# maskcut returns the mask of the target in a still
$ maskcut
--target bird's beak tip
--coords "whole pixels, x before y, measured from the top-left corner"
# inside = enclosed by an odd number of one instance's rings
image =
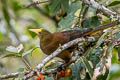
[[[32,31],[32,29],[29,29],[29,31]]]
[[[38,30],[39,29],[30,29],[28,30],[37,34],[39,33]]]

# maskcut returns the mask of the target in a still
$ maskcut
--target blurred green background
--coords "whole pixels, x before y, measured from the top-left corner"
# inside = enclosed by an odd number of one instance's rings
[[[47,17],[40,12],[39,9],[33,7],[27,8],[22,8],[23,5],[27,5],[30,4],[31,0],[0,0],[0,74],[5,74],[13,72],[16,72],[19,68],[23,68],[25,67],[23,61],[22,63],[21,59],[13,57],[14,58],[3,58],[4,54],[5,55],[10,53],[5,50],[6,48],[6,47],[11,45],[14,46],[18,46],[21,42],[24,46],[24,49],[27,50],[31,49],[32,48],[39,47],[39,41],[38,37],[33,38],[34,36],[33,34],[28,31],[28,29],[33,28],[41,28],[41,27],[46,29],[50,31],[51,32],[55,32],[56,30],[56,26],[55,22],[48,17]],[[35,49],[32,54],[32,55],[33,56],[29,55],[27,57],[29,61],[32,66],[33,67],[34,67],[44,59],[46,55],[44,55],[40,49]],[[113,57],[112,63],[113,63],[111,68],[110,71],[109,79],[107,80],[120,80],[120,64],[116,64],[114,60],[116,60],[116,57]],[[43,4],[38,5],[38,7],[51,16],[55,15],[51,13],[50,12],[48,7],[50,5],[47,3]],[[120,6],[116,6],[118,7],[113,7],[112,10],[117,11],[119,11],[120,10]],[[44,0],[40,0],[38,1],[42,1]],[[108,1],[112,1],[114,0],[110,0]],[[104,0],[106,1],[108,0]]]
[[[27,5],[30,4],[30,0],[0,0],[0,73],[7,73],[14,72],[18,69],[22,67],[24,67],[24,63],[18,58],[3,58],[4,54],[5,55],[10,53],[5,50],[6,48],[6,47],[11,45],[16,47],[17,46],[21,43],[24,45],[24,49],[27,50],[32,48],[39,47],[39,39],[37,37],[33,38],[32,37],[33,34],[30,33],[28,29],[33,28],[44,28],[50,31],[51,32],[55,32],[56,30],[55,23],[47,17],[43,15],[37,9],[30,7],[32,8],[22,8],[23,5]],[[30,63],[31,63],[33,67],[37,65],[37,64],[41,62],[41,60],[46,56],[39,50],[41,49],[35,49],[32,54],[34,55],[30,56],[28,54],[28,59]],[[47,11],[46,4],[40,4],[42,5],[38,6]]]

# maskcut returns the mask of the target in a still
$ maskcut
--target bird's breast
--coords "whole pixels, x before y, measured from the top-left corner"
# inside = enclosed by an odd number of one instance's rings
[[[53,38],[50,40],[45,40],[40,42],[40,46],[42,51],[46,54],[49,55],[55,51],[59,46],[60,48],[60,45],[62,45],[66,43],[67,41],[68,43],[69,38],[68,40],[69,37],[68,36],[64,36],[60,33],[55,33],[57,34],[54,34]]]
[[[46,54],[49,55],[55,51],[60,45],[61,43],[58,42],[60,41],[54,40],[46,44],[42,43],[40,45],[41,50]]]

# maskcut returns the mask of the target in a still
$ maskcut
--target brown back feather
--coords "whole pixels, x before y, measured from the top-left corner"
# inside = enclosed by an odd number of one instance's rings
[[[83,37],[85,33],[87,33],[91,31],[93,29],[89,28],[91,29],[83,30],[72,30],[62,31],[60,32],[64,35],[62,36],[67,36],[68,37],[69,35],[69,41],[73,40],[77,38]]]

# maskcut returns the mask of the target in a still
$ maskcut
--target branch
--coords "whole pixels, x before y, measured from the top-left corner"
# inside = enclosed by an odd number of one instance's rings
[[[115,45],[115,46],[119,46],[120,44],[120,38],[117,40],[111,40],[108,39],[104,41],[102,42],[106,44],[111,44],[111,43]]]
[[[0,76],[0,80],[10,78],[16,77],[20,74],[26,74],[30,72],[28,71],[24,72],[20,72],[12,73],[5,75]]]
[[[84,3],[91,6],[96,9],[100,10],[101,11],[108,16],[114,15],[115,16],[119,16],[117,13],[112,11],[104,6],[100,4],[99,4],[93,0],[83,0]]]

